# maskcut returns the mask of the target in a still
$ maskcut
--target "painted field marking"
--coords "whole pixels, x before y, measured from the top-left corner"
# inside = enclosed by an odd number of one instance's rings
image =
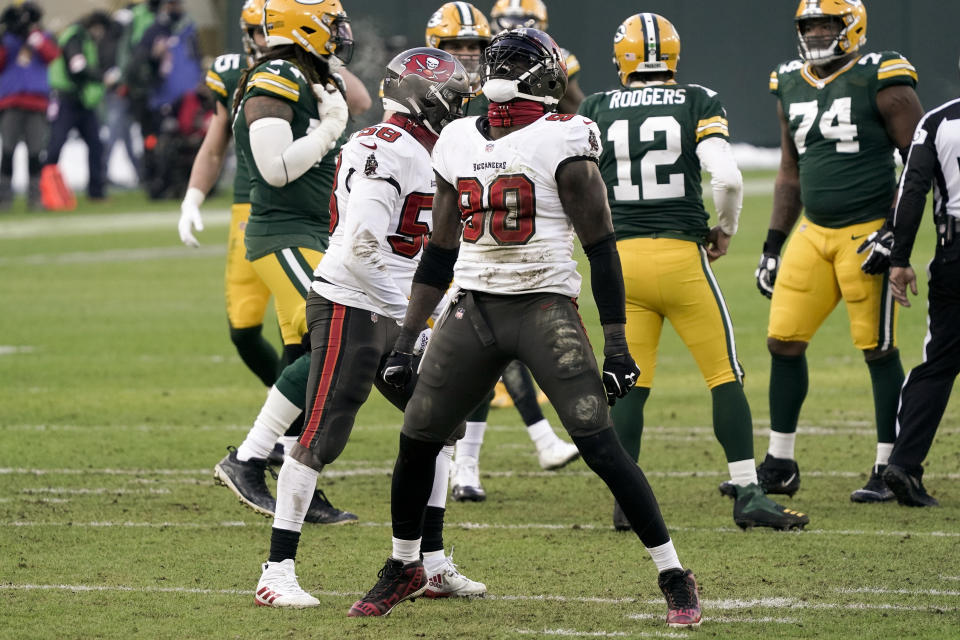
[[[918,606],[891,604],[824,602],[813,603],[793,598],[762,598],[748,600],[730,599],[702,600],[703,610],[735,611],[750,608],[780,609],[793,610],[801,609],[820,610],[891,610],[907,612],[958,611],[958,607]],[[253,590],[170,587],[111,585],[24,584],[0,583],[0,591],[50,591],[152,593],[174,593],[181,594],[253,596]],[[487,593],[485,600],[598,604],[650,606],[660,608],[665,604],[662,598],[644,599],[626,598],[574,597],[555,595],[499,595]],[[317,597],[343,598],[361,596],[364,592],[320,590],[314,591],[307,587],[308,592]]]
[[[132,262],[139,262],[149,260],[185,259],[196,258],[218,257],[226,254],[226,246],[221,244],[214,244],[195,248],[181,246],[159,247],[135,249],[114,249],[99,251],[48,254],[36,254],[0,258],[0,266],[42,266],[72,264],[94,264]]]
[[[833,588],[836,593],[851,594],[863,593],[874,594],[918,595],[935,596],[960,596],[960,591],[950,590],[924,589],[900,589],[878,588],[865,587],[857,588],[839,588]]]
[[[166,495],[172,492],[168,489],[133,489],[111,488],[100,487],[96,488],[75,488],[53,487],[41,487],[39,488],[25,488],[20,490],[20,493],[28,495],[45,494],[84,495],[100,495],[104,494],[117,495]]]
[[[563,637],[628,637],[651,638],[690,638],[689,634],[674,632],[653,632],[633,631],[629,632],[611,631],[581,631],[570,629],[545,629],[541,630],[523,629],[514,629],[513,632],[522,635],[550,636]]]
[[[112,521],[70,522],[14,521],[8,522],[0,522],[0,527],[64,527],[79,528],[83,527],[102,528],[171,528],[208,529],[228,527],[268,527],[272,524],[268,518],[256,521],[188,522],[163,521],[159,522]],[[467,530],[576,530],[612,532],[612,528],[608,524],[600,525],[593,524],[525,523],[507,524],[467,522],[445,522],[446,529],[457,528]],[[841,530],[806,529],[802,531],[780,532],[773,535],[791,536],[812,535],[839,536],[914,537],[949,538],[960,538],[960,532],[948,531],[927,531]],[[671,530],[695,533],[743,533],[736,527],[671,527]],[[391,529],[392,523],[362,522],[351,526]]]
[[[94,235],[142,230],[164,229],[173,231],[176,227],[180,212],[167,211],[163,212],[135,212],[115,214],[85,215],[43,216],[26,220],[0,223],[0,239]],[[225,209],[205,209],[203,213],[204,225],[208,227],[224,226],[230,224],[231,212]]]
[[[801,620],[797,618],[769,617],[748,617],[718,616],[704,615],[703,622],[716,622],[728,624],[800,624]],[[641,613],[635,613],[633,614],[627,614],[625,618],[637,620],[658,619],[665,617],[659,614]]]

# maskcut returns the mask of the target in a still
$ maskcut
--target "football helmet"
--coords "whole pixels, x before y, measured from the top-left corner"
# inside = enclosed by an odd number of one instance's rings
[[[478,42],[481,50],[489,44],[491,37],[491,29],[486,17],[470,3],[461,1],[445,3],[431,15],[426,27],[425,36],[426,47],[443,48],[444,44],[453,42],[464,43]],[[480,57],[479,53],[474,55],[458,53],[457,56],[469,74],[473,83],[479,79],[478,73]]]
[[[497,0],[491,11],[490,16],[492,25],[498,32],[520,27],[533,28],[543,31],[547,31],[548,23],[547,7],[542,0]]]
[[[614,50],[613,61],[618,71],[621,85],[627,86],[630,74],[658,73],[667,72],[676,75],[681,46],[678,33],[670,21],[656,13],[640,13],[627,18],[618,28],[614,37]]]
[[[796,11],[795,20],[798,36],[798,50],[802,59],[814,65],[822,65],[856,52],[866,41],[867,16],[865,7],[860,0],[801,0]],[[831,18],[838,22],[840,30],[836,37],[817,35],[803,36],[803,24],[805,20]]]
[[[268,48],[288,44],[297,45],[317,57],[335,56],[347,64],[352,56],[354,43],[348,17],[339,0],[267,0],[263,13],[263,26]]]
[[[262,30],[263,15],[265,0],[246,0],[242,8],[241,13],[240,25],[244,49],[248,55],[254,56],[262,53],[260,47],[255,43],[253,35],[255,31]]]
[[[493,102],[505,102],[518,97],[543,103],[549,112],[553,110],[566,92],[567,74],[563,53],[554,40],[545,32],[530,28],[520,28],[502,32],[495,37],[481,55],[481,79],[484,94]]]
[[[471,95],[468,74],[460,61],[450,53],[434,48],[420,47],[401,52],[388,63],[382,86],[384,110],[406,113],[437,136],[446,124],[463,116],[462,106],[465,98]]]

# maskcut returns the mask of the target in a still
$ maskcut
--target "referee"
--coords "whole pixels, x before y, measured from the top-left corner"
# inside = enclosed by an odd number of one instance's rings
[[[939,505],[938,501],[927,493],[922,483],[923,461],[927,455],[948,402],[954,381],[960,371],[960,219],[960,99],[954,99],[927,113],[918,124],[906,163],[893,216],[889,284],[893,298],[905,307],[911,306],[907,294],[908,286],[913,295],[917,294],[916,274],[910,264],[910,256],[926,202],[926,193],[933,187],[934,220],[937,228],[937,244],[934,258],[928,266],[929,284],[928,331],[924,344],[923,362],[911,370],[902,388],[897,421],[897,437],[883,478],[901,505],[921,507]]]

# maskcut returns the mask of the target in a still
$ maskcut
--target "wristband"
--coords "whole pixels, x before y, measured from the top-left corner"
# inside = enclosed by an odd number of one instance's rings
[[[779,255],[787,237],[787,234],[782,231],[774,229],[769,229],[766,240],[763,245],[763,253]]]

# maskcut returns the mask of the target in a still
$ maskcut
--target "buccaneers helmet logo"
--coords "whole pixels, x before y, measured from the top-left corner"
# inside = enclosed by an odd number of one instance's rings
[[[403,61],[404,69],[399,76],[401,80],[405,77],[413,74],[421,76],[433,82],[444,82],[450,79],[455,72],[456,68],[454,61],[438,58],[425,53],[419,53],[409,57]]]

